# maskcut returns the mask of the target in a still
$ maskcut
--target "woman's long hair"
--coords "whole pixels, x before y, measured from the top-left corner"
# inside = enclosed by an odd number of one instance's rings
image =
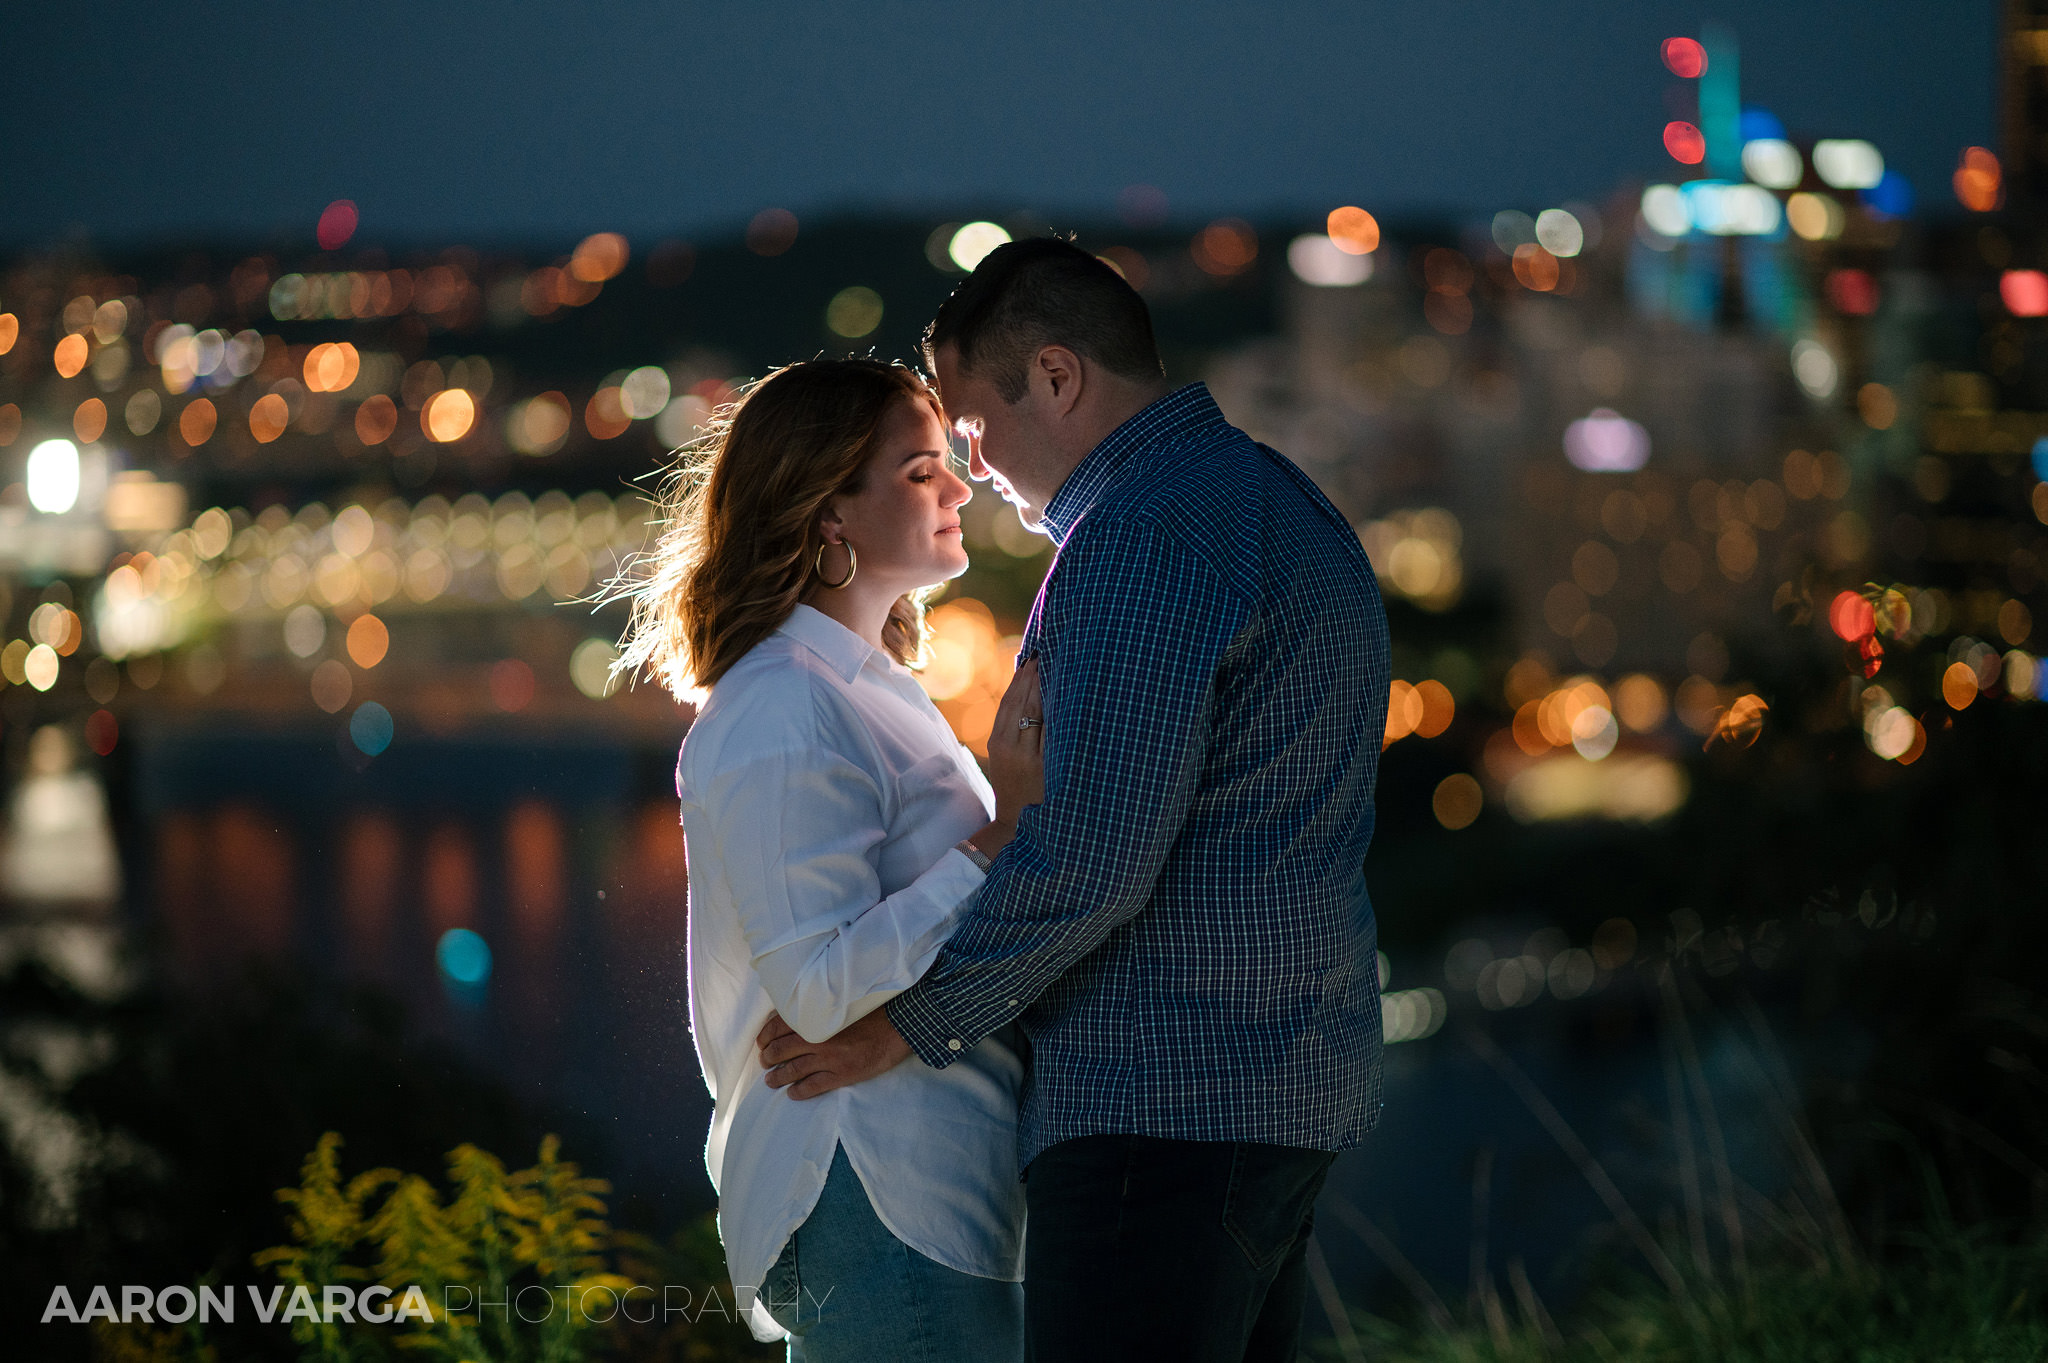
[[[613,674],[651,671],[678,700],[698,701],[738,659],[785,621],[816,577],[820,515],[832,497],[858,493],[887,415],[898,400],[923,401],[943,416],[936,394],[919,374],[899,364],[848,358],[785,365],[754,384],[667,468],[657,499],[658,543],[607,585],[599,601],[630,600],[632,611]],[[924,588],[894,602],[881,640],[897,661],[914,666],[924,649]]]

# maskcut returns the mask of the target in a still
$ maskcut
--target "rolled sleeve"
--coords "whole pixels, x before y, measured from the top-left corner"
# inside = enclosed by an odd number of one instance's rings
[[[1064,548],[1041,605],[1047,799],[1022,811],[1017,830],[927,973],[886,1005],[892,1022],[924,1063],[938,1068],[1017,1015],[1119,926],[1142,912],[1188,813],[1207,748],[1217,674],[1230,645],[1251,617],[1249,607],[1193,549],[1146,521],[1085,528]]]

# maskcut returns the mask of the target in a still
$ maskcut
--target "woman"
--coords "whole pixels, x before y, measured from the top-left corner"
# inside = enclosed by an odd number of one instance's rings
[[[716,1106],[706,1150],[730,1272],[758,1338],[789,1336],[792,1361],[1022,1358],[1021,1247],[1023,1203],[1014,1165],[1021,1060],[1010,1032],[988,1039],[944,1071],[912,1063],[816,1099],[798,1101],[767,1087],[754,1042],[772,1010],[806,1039],[822,1041],[911,984],[927,968],[1024,806],[1043,797],[1037,729],[1016,722],[1038,708],[1030,669],[1006,694],[990,748],[992,788],[907,668],[922,649],[924,595],[967,568],[958,510],[972,494],[953,469],[944,415],[931,388],[903,366],[847,359],[790,365],[758,383],[664,491],[665,530],[649,577],[633,590],[633,618],[620,669],[650,666],[680,698],[703,697],[676,768],[690,871],[689,984],[694,1043]]]

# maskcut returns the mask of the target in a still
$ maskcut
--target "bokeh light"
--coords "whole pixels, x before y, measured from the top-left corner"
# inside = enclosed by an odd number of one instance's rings
[[[482,985],[490,976],[493,963],[490,948],[481,936],[468,928],[451,928],[444,932],[437,943],[435,954],[437,966],[448,979],[459,985],[472,987]]]
[[[1354,206],[1344,206],[1333,210],[1326,216],[1326,234],[1339,250],[1352,255],[1368,255],[1378,248],[1381,240],[1381,231],[1377,220],[1365,209]]]
[[[626,238],[618,233],[600,232],[585,237],[573,251],[567,272],[572,278],[587,284],[597,284],[614,278],[622,271],[629,257],[629,247]]]
[[[1218,277],[1228,277],[1242,273],[1252,265],[1258,253],[1257,235],[1249,223],[1235,217],[1213,221],[1196,235],[1190,249],[1196,264],[1205,272]]]
[[[84,368],[89,354],[89,343],[83,334],[70,334],[61,339],[54,348],[53,361],[57,374],[67,379],[77,376]]]
[[[1804,165],[1798,151],[1791,143],[1780,138],[1759,138],[1745,143],[1740,154],[1744,172],[1755,183],[1770,189],[1787,190],[1795,188],[1803,177]]]
[[[1681,36],[1668,38],[1661,44],[1660,56],[1665,66],[1675,75],[1685,79],[1697,78],[1706,71],[1708,59],[1703,45],[1695,39]]]
[[[1467,773],[1457,773],[1443,779],[1432,794],[1432,811],[1440,824],[1448,830],[1462,830],[1475,822],[1483,807],[1483,792],[1477,780]]]
[[[398,419],[398,407],[388,395],[378,393],[365,400],[357,410],[354,420],[354,428],[359,439],[367,446],[376,446],[391,438],[397,429]]]
[[[476,417],[476,405],[469,393],[461,388],[449,388],[435,394],[428,400],[422,411],[422,427],[429,439],[441,443],[450,443],[461,439],[471,431]]]
[[[1662,137],[1664,147],[1675,160],[1688,165],[1697,165],[1705,159],[1706,145],[1704,135],[1696,125],[1682,120],[1674,120],[1666,124]]]
[[[352,237],[358,225],[359,213],[354,202],[344,199],[332,202],[321,213],[316,229],[316,238],[321,249],[329,251],[338,249]]]
[[[1584,249],[1586,237],[1584,227],[1576,216],[1565,209],[1553,208],[1541,211],[1535,220],[1534,229],[1537,244],[1552,255],[1561,258],[1575,257]]]
[[[1651,453],[1651,440],[1646,428],[1611,409],[1602,407],[1567,425],[1562,444],[1567,458],[1574,467],[1590,472],[1623,473],[1636,471],[1644,467]]]
[[[786,209],[768,208],[757,213],[750,221],[745,234],[745,244],[754,254],[766,257],[773,257],[785,254],[794,245],[798,235],[799,226],[797,217]]]
[[[512,408],[507,423],[507,438],[513,449],[525,455],[540,456],[552,453],[564,443],[572,424],[572,413],[567,397],[559,391],[549,391],[528,399]]]
[[[364,613],[351,622],[346,635],[346,649],[351,659],[357,666],[366,670],[374,668],[386,657],[389,647],[389,629],[375,614]]]
[[[348,727],[349,737],[357,749],[366,756],[374,757],[387,750],[394,738],[395,726],[390,712],[380,702],[368,701],[358,706],[351,715]]]
[[[288,405],[282,395],[271,393],[259,398],[251,407],[249,422],[251,433],[259,443],[268,443],[280,437],[288,426],[290,417]]]
[[[1965,149],[1952,179],[1953,190],[1959,203],[1971,212],[1991,212],[1998,208],[2002,200],[2002,168],[1997,156],[1987,148],[1973,146]]]
[[[194,400],[185,407],[179,417],[179,433],[186,444],[195,447],[205,444],[213,435],[217,424],[218,414],[214,404],[208,399],[202,397]]]
[[[2033,269],[2013,269],[2002,272],[1999,282],[2000,297],[2009,312],[2017,317],[2037,317],[2048,315],[2048,273]]]
[[[303,368],[304,380],[309,390],[320,393],[336,393],[344,391],[354,383],[360,371],[361,358],[353,344],[341,342],[315,345],[308,353]]]
[[[598,636],[582,640],[572,652],[569,665],[570,679],[580,693],[594,700],[604,698],[620,688],[624,680],[612,672],[612,666],[619,656],[619,651],[612,641]]]
[[[72,509],[79,496],[81,473],[78,447],[70,440],[54,439],[40,442],[30,451],[25,470],[26,489],[31,505],[38,511],[48,514],[61,514]]]
[[[1374,258],[1370,255],[1354,253],[1342,248],[1334,239],[1322,234],[1304,234],[1292,239],[1288,249],[1289,267],[1296,278],[1309,285],[1324,288],[1352,287],[1367,281],[1374,274]]]
[[[1012,240],[1008,231],[994,222],[975,221],[962,225],[951,234],[946,247],[946,256],[959,270],[972,272],[991,251]]]
[[[870,335],[880,324],[884,310],[882,297],[872,288],[855,285],[841,290],[833,296],[826,308],[825,317],[827,326],[834,334],[847,339],[856,339]]]
[[[96,397],[84,399],[73,412],[73,424],[74,434],[81,443],[90,444],[96,442],[105,431],[108,417],[106,406],[102,400]]]
[[[1836,189],[1862,190],[1876,188],[1884,178],[1885,166],[1881,153],[1871,143],[1858,139],[1824,139],[1815,143],[1811,155],[1814,169],[1823,182]]]

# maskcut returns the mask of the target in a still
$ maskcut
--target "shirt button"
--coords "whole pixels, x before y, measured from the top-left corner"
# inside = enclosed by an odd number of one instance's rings
[[[1008,1006],[1015,1008],[1020,1006],[1020,1000],[1016,998],[1008,999]]]
[[[961,1039],[955,1038],[949,1040],[947,1044],[949,1050],[958,1052],[962,1049],[962,1044]]]

